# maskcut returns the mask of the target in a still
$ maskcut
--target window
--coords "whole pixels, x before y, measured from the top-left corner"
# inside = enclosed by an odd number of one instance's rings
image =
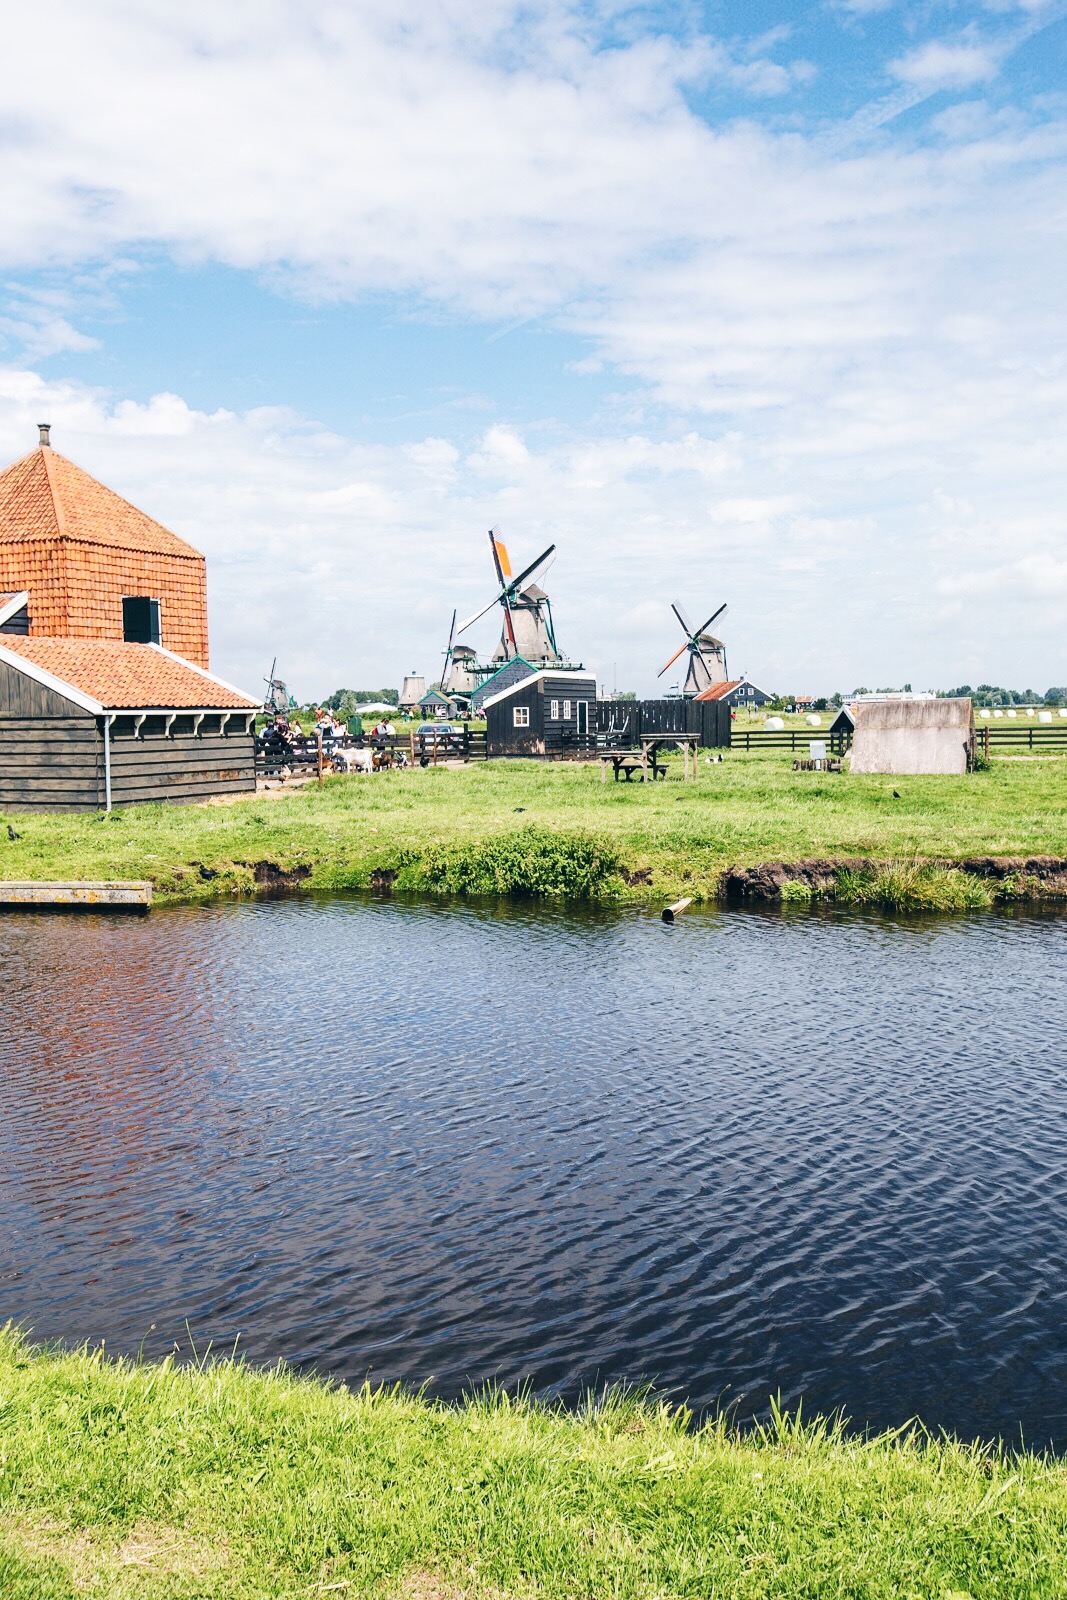
[[[564,720],[569,720],[571,716],[571,702],[568,700],[564,700],[562,704],[562,715]]]
[[[554,699],[550,701],[550,717],[553,721],[559,718],[559,701]]]
[[[127,597],[122,600],[123,637],[125,641],[160,645],[160,600],[146,597]]]
[[[513,711],[513,719],[514,727],[519,728],[525,728],[529,726],[530,718],[530,711],[528,706],[516,706]]]

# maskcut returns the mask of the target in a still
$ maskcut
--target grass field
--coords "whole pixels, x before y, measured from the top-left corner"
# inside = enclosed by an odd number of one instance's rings
[[[613,1396],[570,1415],[497,1396],[452,1409],[397,1392],[349,1391],[224,1363],[191,1369],[109,1362],[97,1353],[37,1353],[0,1330],[0,1592],[6,1600],[273,1600],[334,1596],[403,1596],[410,1600],[517,1597],[728,1600],[1041,1600],[1066,1593],[1067,1469],[1055,1462],[930,1439],[917,1430],[868,1441],[780,1417],[765,1431],[741,1437],[719,1422],[694,1430],[685,1415]]]
[[[668,780],[653,785],[600,783],[598,765],[500,761],[335,779],[274,798],[261,795],[230,805],[131,808],[103,816],[26,815],[0,819],[0,878],[150,878],[161,898],[204,898],[254,890],[257,862],[306,871],[309,888],[366,887],[395,872],[395,887],[444,892],[521,892],[657,900],[682,894],[712,899],[727,867],[820,857],[914,864],[916,859],[1000,855],[1067,855],[1067,759],[994,760],[988,770],[963,778],[894,778],[794,772],[789,753],[726,756],[722,764],[701,765],[699,781],[685,785],[675,760]],[[9,839],[4,819],[20,837]]]

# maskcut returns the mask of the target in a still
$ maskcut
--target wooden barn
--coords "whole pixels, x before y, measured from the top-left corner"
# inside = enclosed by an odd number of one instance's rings
[[[219,794],[255,791],[254,725],[258,704],[206,672],[153,645],[5,636],[0,644],[0,810],[110,810],[113,805],[155,801],[195,801]]]
[[[51,449],[47,424],[41,426],[40,446],[0,474],[0,808],[75,811],[143,801],[191,801],[255,788],[254,723],[259,701],[208,673],[205,560],[196,550]]]
[[[532,672],[505,686],[481,702],[487,725],[487,756],[559,756],[580,748],[596,731],[596,679],[584,673],[550,668]]]

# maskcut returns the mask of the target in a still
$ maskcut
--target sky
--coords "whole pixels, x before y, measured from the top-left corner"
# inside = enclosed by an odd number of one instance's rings
[[[479,0],[183,0],[52,0],[47,8],[5,7],[0,33],[0,460],[24,455],[48,420],[54,446],[206,552],[213,668],[256,693],[273,660],[300,699],[438,674],[454,607],[464,618],[494,592],[486,530],[495,525],[519,564],[557,545],[548,579],[560,647],[608,687],[650,694],[673,684],[658,671],[682,641],[670,601],[701,619],[724,602],[729,671],[780,693],[990,682],[1039,689],[1067,683],[1067,161],[1067,0],[839,0],[716,4]],[[500,630],[493,612],[464,639],[489,654]]]

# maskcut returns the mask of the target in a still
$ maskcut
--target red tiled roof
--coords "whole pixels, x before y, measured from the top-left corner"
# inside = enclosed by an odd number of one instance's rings
[[[109,709],[255,709],[259,702],[156,646],[123,642],[3,635],[0,646]]]
[[[201,553],[51,448],[39,447],[0,472],[0,543],[20,543],[58,538],[155,554],[173,555],[202,560]]]
[[[695,696],[695,700],[703,702],[717,701],[723,698],[739,686],[745,680],[729,680],[721,683],[712,685]]]

